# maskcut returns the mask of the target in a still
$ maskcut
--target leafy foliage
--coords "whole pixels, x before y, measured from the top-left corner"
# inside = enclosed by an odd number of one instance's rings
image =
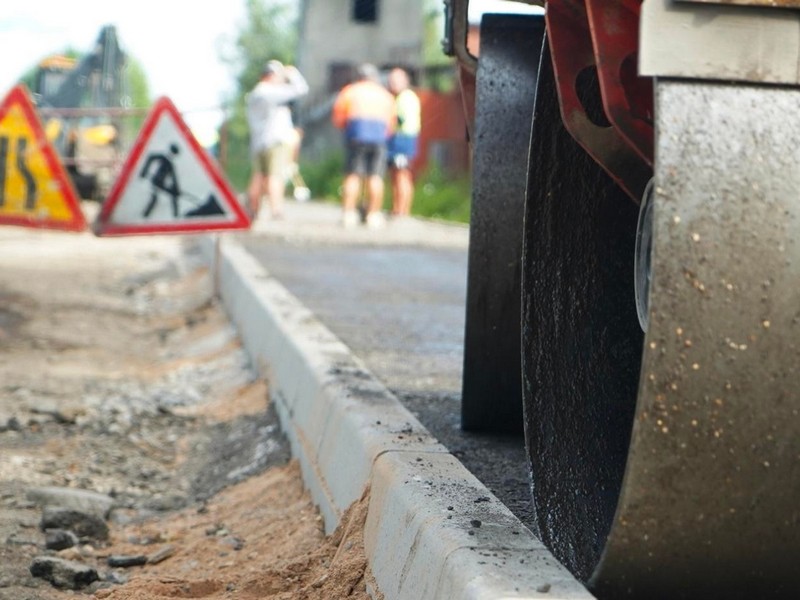
[[[441,0],[424,0],[423,7],[423,46],[422,51],[423,65],[430,66],[452,64],[452,59],[444,54],[441,43],[444,31],[443,9]]]
[[[412,214],[417,216],[466,223],[470,220],[471,181],[470,176],[466,174],[456,177],[447,174],[437,167],[431,167],[419,176],[415,183],[414,200],[412,206]],[[336,152],[318,162],[301,164],[302,175],[314,198],[328,201],[339,202],[344,158],[342,152]],[[388,210],[391,206],[390,184],[387,176],[386,185],[387,191],[384,208]]]
[[[139,61],[128,53],[125,68],[125,75],[127,79],[128,93],[132,108],[147,108],[151,106],[152,102],[152,98],[149,84],[145,70]]]
[[[249,170],[248,140],[249,135],[244,107],[246,94],[253,88],[260,78],[263,67],[268,60],[275,59],[287,64],[293,64],[297,42],[297,3],[286,0],[245,0],[245,23],[233,40],[222,60],[228,64],[236,75],[237,85],[236,97],[232,99],[228,120],[225,125],[227,140],[225,170],[234,186],[241,189],[246,186]]]
[[[275,59],[290,65],[294,60],[297,41],[297,23],[298,15],[294,3],[280,0],[246,0],[246,24],[236,37],[234,44],[234,56],[225,59],[238,71],[237,81],[241,97],[254,86],[260,78],[261,70],[268,60]]]
[[[344,157],[343,152],[333,152],[322,160],[314,162],[305,162],[300,165],[301,173],[306,184],[311,191],[313,198],[338,201],[340,197],[340,188],[343,179]]]
[[[246,95],[258,81],[263,66],[269,59],[276,59],[286,64],[294,63],[298,32],[297,2],[286,0],[246,0],[246,19],[242,28],[231,42],[228,55],[222,57],[236,75],[237,85],[236,97],[232,99],[227,126],[226,173],[236,188],[242,189],[246,186],[250,171],[248,147],[248,131],[244,108]],[[469,175],[454,179],[435,167],[421,175],[416,183],[412,212],[416,215],[465,222],[469,221],[471,192]],[[301,173],[314,198],[339,201],[344,158],[339,150],[320,160],[300,163]],[[425,0],[424,59],[427,65],[447,67],[452,61],[441,53],[441,7],[438,0]],[[391,197],[387,192],[387,204]]]
[[[137,59],[128,54],[126,58],[124,74],[126,81],[127,92],[130,102],[130,108],[149,108],[153,101],[150,90],[148,79],[143,67]],[[137,115],[123,121],[122,139],[132,141],[138,134],[143,124],[145,117],[144,115]]]
[[[431,167],[419,177],[416,183],[412,210],[412,214],[425,217],[468,223],[470,219],[471,184],[469,175],[465,175],[455,178],[446,174],[436,167]]]

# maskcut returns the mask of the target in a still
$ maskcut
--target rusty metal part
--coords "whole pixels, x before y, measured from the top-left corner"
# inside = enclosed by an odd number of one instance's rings
[[[591,32],[599,83],[605,112],[610,122],[648,165],[653,165],[653,108],[652,79],[638,76],[639,14],[642,0],[584,0]]]
[[[681,2],[708,4],[736,5],[745,6],[751,6],[775,8],[800,8],[800,0],[675,0]]]
[[[515,2],[515,3],[531,5],[544,7],[545,3],[545,0],[508,0],[511,2]]]
[[[638,204],[651,175],[650,166],[610,121],[601,105],[588,112],[587,99],[596,95],[592,88],[597,87],[597,67],[588,18],[583,0],[550,0],[547,5],[546,18],[548,36],[556,78],[562,117],[567,130],[628,194]]]
[[[468,16],[469,0],[444,0],[445,12],[445,35],[443,41],[443,47],[446,54],[455,57],[460,67],[474,74],[477,69],[477,59],[469,51],[467,44],[467,39],[469,31],[469,23]]]
[[[476,103],[476,73],[459,64],[458,67],[458,74],[461,93],[462,106],[466,122],[468,139],[471,141],[473,137],[475,119]]]
[[[445,33],[442,42],[443,49],[445,54],[456,58],[457,71],[461,92],[462,105],[467,127],[467,134],[470,140],[473,134],[475,118],[476,76],[477,66],[477,59],[468,51],[467,40],[469,30],[468,15],[469,0],[444,0]]]
[[[796,85],[800,83],[800,12],[792,10],[776,10],[768,8],[682,2],[671,0],[645,0],[642,6],[639,61],[640,73],[644,76],[751,82]]]
[[[523,388],[526,444],[530,455],[533,496],[540,536],[559,560],[581,579],[588,580],[600,558],[613,518],[621,486],[635,406],[643,334],[638,324],[632,281],[638,209],[597,163],[576,142],[560,121],[557,87],[547,47],[541,63],[534,116],[525,217],[523,261]],[[592,110],[600,105],[600,97],[585,97]]]
[[[522,433],[520,293],[522,239],[529,143],[538,70],[544,39],[545,22],[542,16],[525,15],[484,15],[481,27],[481,54],[477,75],[477,112],[475,120],[475,147],[471,211],[462,397],[462,428],[473,431]]]

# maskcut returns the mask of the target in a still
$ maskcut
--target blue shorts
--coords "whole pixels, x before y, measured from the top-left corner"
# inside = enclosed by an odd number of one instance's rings
[[[392,136],[388,142],[388,159],[390,166],[397,168],[407,168],[416,156],[417,152],[417,145],[418,137],[399,133]]]

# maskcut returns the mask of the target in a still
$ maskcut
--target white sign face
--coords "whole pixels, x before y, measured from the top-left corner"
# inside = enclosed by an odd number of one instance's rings
[[[212,158],[195,140],[172,103],[165,97],[157,102],[149,116],[114,187],[104,205],[98,220],[100,235],[185,232],[227,229],[244,229],[250,227],[250,222]]]

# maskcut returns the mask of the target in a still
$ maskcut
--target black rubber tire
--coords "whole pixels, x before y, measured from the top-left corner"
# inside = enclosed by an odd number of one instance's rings
[[[562,124],[550,54],[545,44],[539,75],[531,145],[524,232],[522,299],[523,391],[525,436],[532,477],[532,491],[539,536],[561,562],[581,580],[588,581],[599,561],[614,518],[626,463],[637,395],[643,335],[638,322],[633,289],[633,266],[638,207],[572,138]],[[580,96],[600,101],[588,88]]]

